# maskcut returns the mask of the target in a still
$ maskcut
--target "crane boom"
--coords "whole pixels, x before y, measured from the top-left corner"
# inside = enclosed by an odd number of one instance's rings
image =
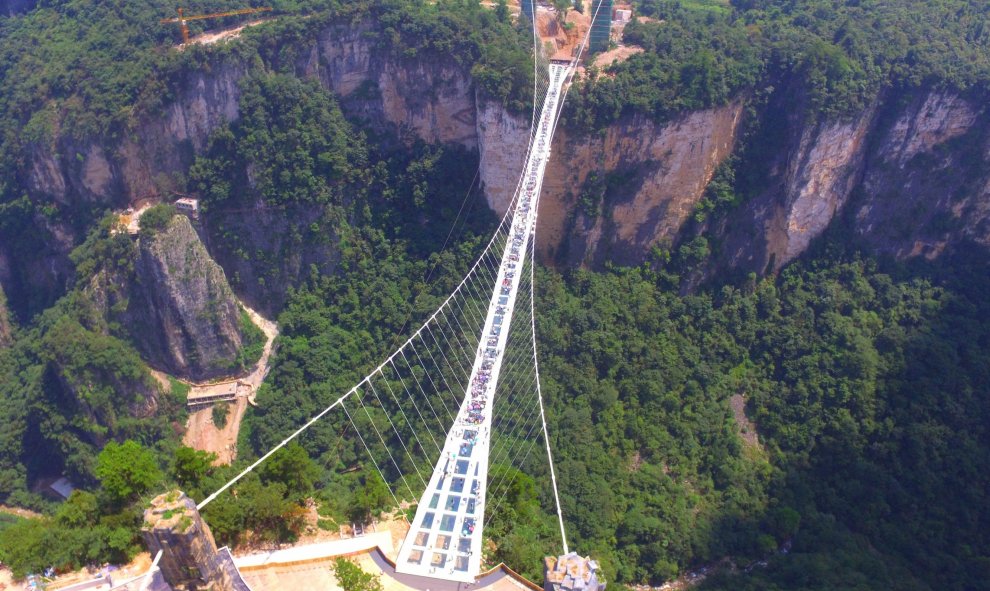
[[[199,20],[258,13],[272,11],[272,7],[247,8],[208,14],[187,16],[183,14],[183,7],[178,8],[178,17],[167,18],[160,21],[161,24],[176,23],[180,24],[183,40],[183,44],[187,44],[189,40],[188,29],[186,22],[192,20]]]

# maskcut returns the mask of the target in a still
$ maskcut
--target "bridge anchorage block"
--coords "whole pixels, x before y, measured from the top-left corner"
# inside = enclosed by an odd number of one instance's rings
[[[544,591],[604,591],[606,584],[604,577],[599,575],[599,564],[589,557],[582,557],[574,551],[557,557],[549,556],[544,559]]]
[[[188,590],[235,591],[228,569],[229,553],[218,552],[213,536],[208,526],[202,519],[194,501],[180,491],[174,490],[154,498],[144,513],[142,536],[153,557],[161,550],[162,555],[158,565],[165,580],[175,591]]]

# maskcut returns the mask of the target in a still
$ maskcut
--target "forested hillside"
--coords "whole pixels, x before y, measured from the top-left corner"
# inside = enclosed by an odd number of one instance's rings
[[[641,121],[679,126],[692,111],[735,105],[729,153],[703,182],[675,239],[653,244],[629,267],[607,258],[592,269],[541,262],[537,270],[536,319],[543,390],[571,546],[602,561],[610,585],[661,584],[696,568],[711,568],[703,589],[979,589],[990,576],[990,269],[987,248],[959,229],[961,217],[990,224],[981,195],[988,136],[979,126],[990,80],[990,6],[982,0],[638,0],[623,41],[644,51],[590,75],[569,93],[563,128],[572,143],[588,143],[618,125],[638,139]],[[350,32],[354,59],[385,59],[424,95],[436,99],[439,89],[415,86],[432,75],[464,81],[471,105],[497,105],[499,118],[528,120],[532,68],[529,31],[510,20],[507,6],[470,0],[277,0],[270,24],[246,29],[236,42],[174,50],[179,32],[157,24],[174,9],[154,2],[75,0],[18,4],[17,14],[0,16],[0,503],[41,510],[42,519],[0,519],[0,559],[19,575],[53,566],[61,570],[134,556],[145,498],[174,485],[200,500],[360,379],[452,290],[496,224],[475,177],[481,158],[473,143],[429,141],[412,126],[381,120],[379,78],[367,78],[341,97],[326,80],[335,63],[310,53]],[[898,129],[904,113],[926,114],[928,93],[944,92],[975,108],[958,135],[939,136],[904,164],[877,158],[870,174],[926,180],[949,201],[930,221],[926,192],[909,204],[881,183],[855,185],[853,199],[873,190],[890,201],[900,226],[885,229],[910,245],[932,227],[951,238],[931,256],[892,257],[853,231],[859,211],[838,211],[829,229],[790,263],[732,267],[724,257],[758,251],[756,231],[734,221],[745,208],[772,211],[781,203],[760,200],[775,173],[812,158],[775,151],[789,142],[808,145],[805,128],[869,116],[864,128]],[[181,446],[187,385],[150,370],[176,371],[139,311],[161,285],[145,274],[154,253],[167,271],[184,251],[221,286],[276,317],[281,328],[270,372],[242,426],[237,463],[213,467],[212,456]],[[298,539],[309,499],[318,501],[321,528],[391,510],[392,500],[343,417],[330,417],[203,513],[219,542],[233,547]],[[536,580],[557,536],[544,465],[534,459],[531,475],[498,466],[512,482],[507,504],[487,524],[492,556]],[[168,173],[150,174],[148,195],[113,174],[96,190],[100,157],[124,168],[133,141],[203,112],[183,109],[180,98],[201,86],[231,114],[176,140]],[[641,178],[633,169],[589,174],[566,218],[601,220]],[[135,237],[125,234],[110,210],[189,193],[202,201],[197,231],[160,205]],[[246,329],[243,344],[220,359],[224,370],[243,370],[258,357],[258,333]],[[63,474],[81,489],[58,504],[39,491]],[[189,306],[205,334],[221,316],[238,321],[227,296],[227,315]],[[241,7],[232,0],[184,3],[187,14]],[[181,248],[150,247],[175,225]],[[709,138],[687,138],[691,151]]]
[[[631,23],[625,28],[624,41],[643,47],[646,51],[606,70],[607,75],[586,86],[569,107],[571,120],[587,128],[597,128],[625,114],[639,112],[658,119],[668,119],[686,110],[722,104],[744,92],[768,92],[792,78],[801,79],[811,116],[849,115],[873,102],[882,90],[937,86],[966,90],[987,88],[990,77],[990,6],[979,0],[950,0],[935,2],[924,0],[865,0],[847,3],[833,0],[683,0],[636,0],[639,13],[655,20]]]

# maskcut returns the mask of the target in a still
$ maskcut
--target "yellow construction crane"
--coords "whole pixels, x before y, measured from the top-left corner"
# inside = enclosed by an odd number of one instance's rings
[[[249,14],[271,11],[272,7],[248,8],[210,14],[186,16],[183,13],[183,7],[178,8],[178,17],[163,19],[159,22],[162,24],[173,23],[179,23],[181,29],[183,44],[189,43],[189,34],[187,21]]]

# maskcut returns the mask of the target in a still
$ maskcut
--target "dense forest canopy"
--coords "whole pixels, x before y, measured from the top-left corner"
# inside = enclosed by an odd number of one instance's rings
[[[742,93],[799,80],[807,97],[807,110],[813,115],[843,117],[866,107],[885,89],[936,86],[964,91],[974,88],[986,89],[990,80],[990,5],[980,0],[805,0],[637,0],[634,5],[649,21],[631,23],[625,28],[624,43],[641,46],[647,51],[608,68],[590,84],[586,84],[568,109],[571,122],[589,129],[605,125],[623,114],[640,113],[664,121],[683,111],[723,104]]]

